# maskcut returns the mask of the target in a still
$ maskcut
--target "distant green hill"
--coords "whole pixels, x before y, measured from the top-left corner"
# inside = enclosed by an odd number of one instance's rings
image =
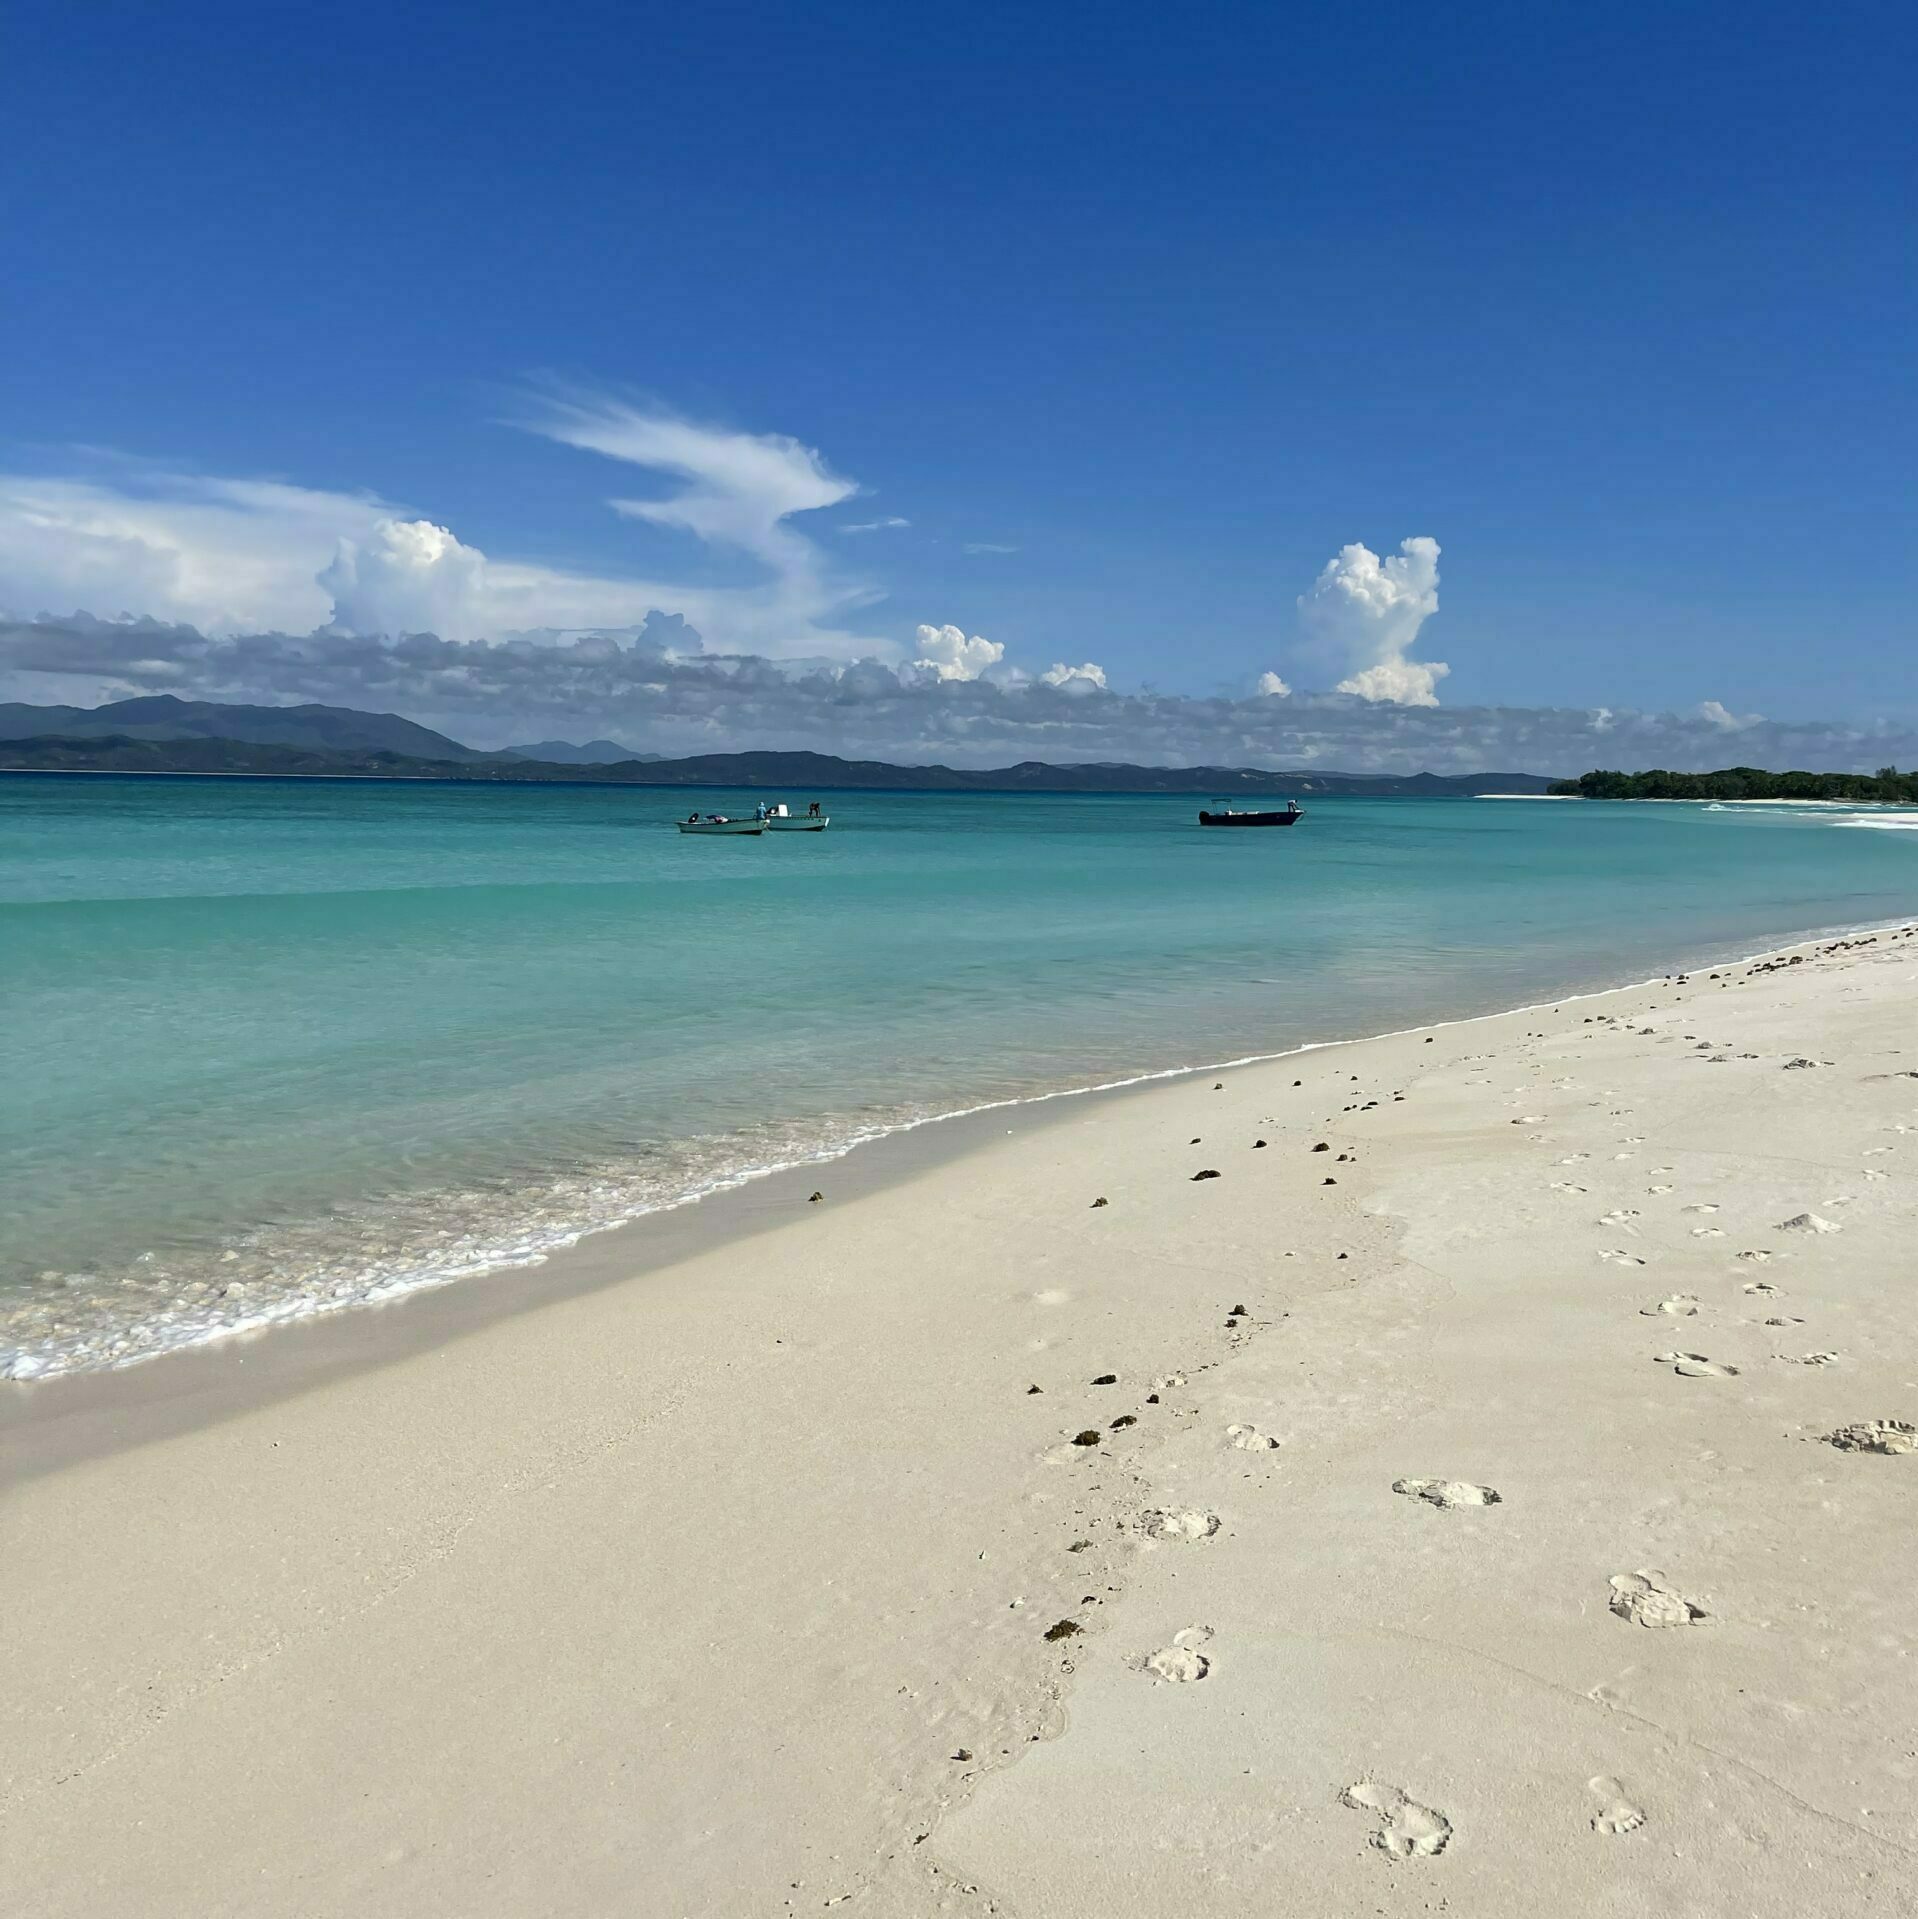
[[[466,762],[492,757],[400,716],[315,704],[288,706],[231,705],[154,694],[91,708],[0,703],[0,742],[52,735],[72,740],[119,738],[160,741],[213,740],[346,752],[390,752],[428,760]]]
[[[1758,799],[1833,800],[1857,803],[1881,802],[1918,804],[1918,776],[1887,766],[1874,775],[1793,771],[1778,773],[1747,767],[1733,767],[1705,773],[1686,773],[1657,769],[1636,773],[1597,770],[1551,786],[1551,793],[1601,799],[1754,800]]]

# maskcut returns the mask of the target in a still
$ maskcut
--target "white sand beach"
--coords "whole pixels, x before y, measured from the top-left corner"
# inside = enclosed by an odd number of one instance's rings
[[[1363,1042],[1054,1109],[1045,1124],[852,1198],[837,1167],[755,1235],[622,1279],[623,1234],[576,1249],[613,1281],[114,1452],[90,1449],[12,1485],[1,1508],[0,1903],[9,1915],[305,1916],[988,1914],[1047,1919],[1269,1914],[1895,1915],[1918,1902],[1918,1340],[1918,934],[1902,930],[1497,1018]]]

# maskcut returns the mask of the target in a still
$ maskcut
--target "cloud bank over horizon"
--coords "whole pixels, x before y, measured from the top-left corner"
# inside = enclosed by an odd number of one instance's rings
[[[1702,770],[1728,762],[1850,771],[1918,760],[1918,729],[1890,724],[1779,723],[1741,715],[1729,731],[1717,702],[1691,713],[1400,704],[1349,692],[1203,697],[1112,690],[1092,662],[1031,676],[1003,666],[1003,647],[952,626],[920,628],[918,660],[896,666],[876,659],[795,661],[709,651],[682,615],[653,612],[635,627],[463,641],[420,631],[396,640],[331,628],[300,635],[269,631],[209,635],[192,626],[148,618],[0,621],[0,698],[84,705],[144,692],[265,705],[314,702],[401,713],[482,748],[552,737],[615,737],[638,750],[674,754],[800,747],[855,758],[981,766],[1025,759],[1265,766],[1275,769],[1375,772],[1533,772],[1570,775],[1598,766]]]

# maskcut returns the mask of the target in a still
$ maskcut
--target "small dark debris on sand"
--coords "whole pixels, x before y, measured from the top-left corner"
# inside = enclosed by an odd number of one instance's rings
[[[1088,1539],[1081,1539],[1072,1543],[1067,1549],[1071,1553],[1076,1554],[1090,1549],[1093,1543]]]
[[[1138,1423],[1136,1416],[1128,1414],[1120,1416],[1111,1422],[1110,1430],[1118,1431]]]
[[[1330,1150],[1329,1142],[1321,1141],[1314,1145],[1311,1151],[1315,1153],[1319,1153],[1326,1152]]]
[[[1091,1209],[1096,1209],[1108,1206],[1109,1202],[1105,1196],[1095,1197],[1095,1199],[1091,1204]]]
[[[1195,1136],[1189,1143],[1194,1145],[1202,1143],[1202,1139]]]
[[[1027,1392],[1027,1396],[1039,1395],[1043,1393],[1043,1388],[1036,1384],[1029,1385]]]
[[[1059,1642],[1082,1633],[1083,1628],[1070,1619],[1061,1619],[1046,1631],[1044,1638],[1049,1642]]]
[[[951,1756],[954,1761],[962,1763],[971,1761],[973,1757],[972,1751],[962,1747],[955,1750]]]
[[[1118,1376],[1114,1373],[1108,1373],[1094,1377],[1091,1383],[1096,1386],[1104,1386],[1118,1383]]]
[[[1102,1435],[1097,1429],[1085,1429],[1075,1435],[1071,1443],[1077,1446],[1086,1447],[1096,1446],[1101,1443]]]
[[[1322,1183],[1326,1186],[1335,1186],[1338,1182],[1336,1178],[1327,1176]]]
[[[1248,1316],[1249,1309],[1244,1304],[1239,1304],[1230,1309],[1232,1316],[1243,1317]]]
[[[1191,1176],[1193,1182],[1212,1180],[1222,1177],[1221,1173],[1216,1169],[1202,1169]]]
[[[1160,1395],[1155,1392],[1148,1395],[1145,1403],[1149,1405],[1155,1405],[1160,1403]]]
[[[809,1197],[808,1203],[820,1203],[823,1199],[823,1193],[819,1191],[815,1190]]]
[[[1268,1142],[1262,1138],[1253,1142],[1253,1150],[1266,1149]]]
[[[1223,1090],[1223,1082],[1217,1082],[1212,1090]]]

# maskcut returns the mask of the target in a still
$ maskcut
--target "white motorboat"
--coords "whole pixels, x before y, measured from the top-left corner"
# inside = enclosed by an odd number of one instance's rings
[[[697,816],[677,822],[679,832],[683,834],[758,836],[765,830],[765,822],[757,819],[735,819],[719,815],[708,815],[703,817]]]
[[[826,830],[830,823],[830,816],[816,812],[795,816],[783,802],[773,808],[763,823],[767,830],[778,832],[816,832]]]

